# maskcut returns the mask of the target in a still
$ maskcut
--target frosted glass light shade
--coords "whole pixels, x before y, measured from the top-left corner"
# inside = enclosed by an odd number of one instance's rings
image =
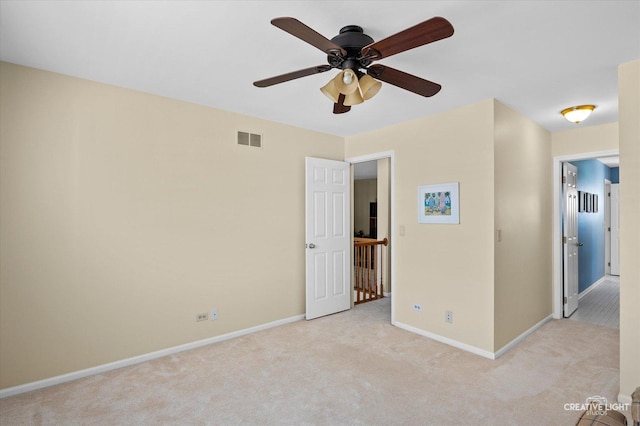
[[[578,106],[567,108],[561,111],[561,114],[569,121],[577,124],[585,120],[591,113],[595,109],[595,105],[582,105]]]
[[[351,106],[359,104],[363,102],[364,102],[364,100],[360,92],[360,90],[356,90],[352,93],[347,95],[345,95],[344,105],[347,106]]]
[[[362,94],[363,99],[366,100],[370,99],[377,94],[381,87],[381,83],[368,75],[365,75],[360,78],[359,83]]]
[[[326,85],[321,88],[320,89],[323,94],[324,94],[335,103],[338,103],[338,100],[340,93],[336,87],[334,79],[331,79]]]

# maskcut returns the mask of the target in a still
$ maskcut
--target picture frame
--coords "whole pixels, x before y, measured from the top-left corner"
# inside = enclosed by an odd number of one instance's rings
[[[578,191],[578,212],[584,212],[585,210],[585,193],[582,191]]]
[[[590,210],[594,213],[597,213],[598,211],[598,195],[596,194],[591,194],[592,196],[592,210]]]
[[[441,184],[423,185],[418,187],[418,223],[433,224],[460,224],[459,213],[460,209],[459,200],[459,182]]]

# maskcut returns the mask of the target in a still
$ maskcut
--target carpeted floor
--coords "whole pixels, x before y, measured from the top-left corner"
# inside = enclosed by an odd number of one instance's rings
[[[581,413],[563,409],[566,403],[583,403],[587,397],[599,395],[614,403],[618,390],[619,331],[614,329],[568,320],[552,320],[499,359],[492,361],[389,325],[389,302],[387,298],[358,306],[350,311],[307,322],[301,321],[190,351],[64,384],[0,400],[0,421],[2,425],[268,425],[276,424],[311,425],[574,425]]]

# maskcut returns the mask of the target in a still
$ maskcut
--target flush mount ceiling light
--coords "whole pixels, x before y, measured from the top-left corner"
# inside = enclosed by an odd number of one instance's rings
[[[372,98],[381,89],[381,81],[425,97],[431,97],[440,91],[441,85],[384,65],[371,63],[399,53],[450,37],[454,34],[453,25],[442,17],[434,17],[376,42],[371,37],[364,33],[362,27],[355,25],[349,25],[341,28],[338,35],[329,40],[311,28],[292,17],[280,17],[270,21],[273,25],[326,53],[328,64],[311,67],[254,82],[254,86],[261,88],[328,71],[334,68],[341,69],[340,73],[320,89],[334,104],[333,114],[341,114],[349,111],[353,105],[359,104]]]
[[[595,109],[595,105],[581,105],[567,108],[561,111],[561,114],[569,121],[577,124],[585,120],[591,113]]]

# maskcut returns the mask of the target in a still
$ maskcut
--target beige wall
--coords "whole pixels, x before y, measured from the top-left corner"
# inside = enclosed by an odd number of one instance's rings
[[[552,313],[552,272],[549,251],[551,244],[552,204],[551,134],[531,120],[511,110],[499,102],[495,103],[495,229],[500,231],[500,242],[496,235],[495,252],[495,351],[499,350],[528,329]]]
[[[369,221],[370,215],[370,202],[377,202],[377,179],[360,179],[354,181],[354,231],[357,232],[361,230],[363,231],[365,236],[368,236],[370,232],[370,225]]]
[[[620,253],[620,394],[628,401],[633,390],[640,385],[640,322],[640,251],[640,91],[640,60],[620,65],[618,74],[619,90],[620,169]]]
[[[304,176],[304,156],[338,159],[395,150],[396,282],[394,288],[397,321],[492,353],[548,315],[551,305],[548,277],[550,226],[543,209],[552,172],[543,157],[617,149],[617,123],[548,134],[538,126],[492,99],[366,134],[343,139],[226,112],[4,63],[0,65],[1,162],[0,167],[0,389],[13,386],[301,314],[304,310]],[[621,178],[639,182],[637,117],[638,64],[621,69]],[[419,225],[417,221],[417,191],[420,184],[460,182],[461,225]],[[636,360],[640,343],[629,335],[639,320],[635,308],[639,303],[638,276],[622,268],[621,375],[639,382]],[[235,146],[236,129],[264,134],[264,149],[256,150]],[[627,187],[620,214],[637,218],[637,187]],[[516,246],[513,233],[524,219],[534,244],[526,250]],[[638,241],[628,238],[621,245],[622,260],[638,254]],[[218,307],[220,320],[196,323],[194,314]],[[528,272],[511,270],[513,260],[529,258]],[[511,272],[523,275],[517,291],[507,277]],[[444,323],[444,310],[454,311],[454,324]],[[503,230],[503,242],[494,241],[497,228]],[[422,303],[423,313],[412,311],[412,303]],[[620,383],[627,392],[632,382],[626,379]],[[279,250],[272,250],[272,240],[279,241]]]
[[[344,159],[344,139],[208,108],[4,63],[0,64],[1,121],[0,238],[0,388],[6,388],[286,318],[304,314],[304,156]],[[263,134],[263,150],[235,146],[236,129]],[[196,323],[195,315],[215,307],[219,310],[219,320]]]
[[[393,245],[396,255],[394,292],[397,322],[448,338],[493,353],[551,314],[552,308],[552,275],[550,254],[552,214],[551,169],[551,135],[537,124],[492,99],[374,132],[346,138],[346,158],[394,149],[396,158],[396,174],[395,178],[397,239]],[[421,184],[456,182],[460,184],[460,225],[426,225],[417,223],[417,189]],[[454,324],[446,324],[443,317],[446,310],[453,310]],[[495,229],[502,229],[502,242],[495,242]],[[413,303],[422,303],[423,311],[419,313],[412,310]]]
[[[398,238],[392,243],[396,256],[394,291],[397,322],[453,339],[493,353],[493,187],[493,100],[485,100],[472,105],[372,132],[346,138],[346,158],[392,150],[395,151],[395,216]],[[419,185],[450,182],[460,182],[460,225],[434,225],[418,224],[417,198]],[[445,310],[453,310],[454,324],[445,324]],[[413,312],[412,303],[422,303],[423,312]],[[404,236],[398,231],[402,227],[405,231]]]
[[[618,123],[614,122],[595,126],[583,127],[578,127],[569,130],[554,132],[551,136],[552,151],[551,153],[552,157],[557,157],[576,154],[607,151],[618,150]]]

